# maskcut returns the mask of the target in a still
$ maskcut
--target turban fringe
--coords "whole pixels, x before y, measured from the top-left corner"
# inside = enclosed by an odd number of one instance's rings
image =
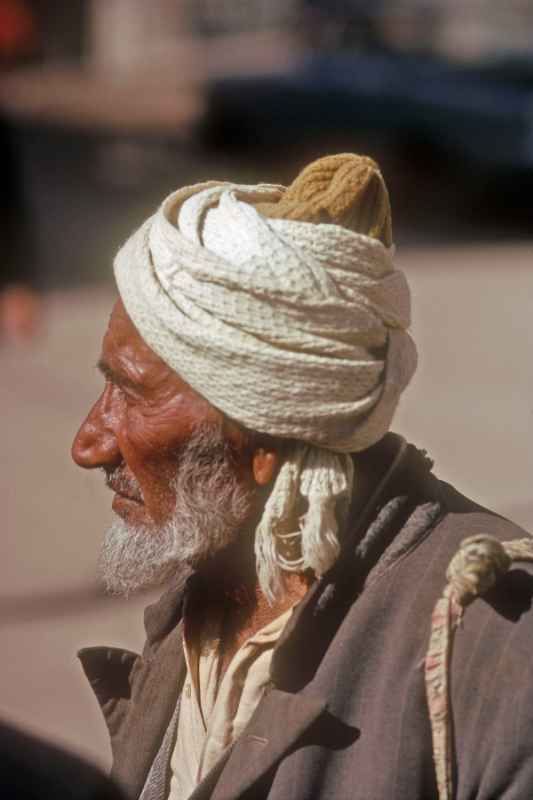
[[[279,472],[256,534],[259,581],[270,600],[279,595],[283,582],[272,536],[278,528],[285,531],[302,497],[308,509],[300,520],[303,553],[297,568],[310,568],[323,575],[338,555],[336,502],[351,497],[354,471],[349,453],[363,450],[378,441],[388,430],[400,395],[416,368],[416,348],[407,331],[410,321],[410,295],[405,276],[393,266],[393,250],[376,239],[338,225],[266,217],[254,207],[267,208],[283,199],[285,188],[266,184],[253,186],[208,182],[179,190],[168,197],[156,213],[124,244],[115,261],[115,274],[121,298],[138,331],[156,353],[211,404],[252,431],[298,440]]]

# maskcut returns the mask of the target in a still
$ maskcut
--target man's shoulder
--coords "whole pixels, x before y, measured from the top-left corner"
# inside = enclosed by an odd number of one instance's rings
[[[440,479],[433,471],[433,462],[425,452],[396,434],[389,434],[366,454],[364,466],[376,475],[382,475],[386,464],[385,477],[381,479],[378,502],[368,506],[369,514],[361,523],[355,517],[352,521],[352,539],[359,539],[355,550],[364,572],[369,571],[370,582],[401,559],[417,550],[423,545],[426,560],[436,558],[442,570],[442,563],[450,560],[465,538],[484,534],[503,541],[526,537],[527,533],[519,526],[464,495],[453,486]]]
[[[387,606],[387,619],[402,617],[401,607],[409,608],[420,624],[410,626],[409,636],[427,638],[432,610],[449,583],[449,567],[471,538],[492,542],[496,552],[502,552],[509,542],[525,541],[533,546],[533,537],[519,525],[471,500],[452,486],[431,475],[425,479],[423,491],[419,492],[417,484],[411,480],[407,492],[389,501],[390,512],[387,519],[387,506],[383,509],[367,531],[366,538],[379,554],[372,560],[365,585],[375,588],[368,599],[369,603],[387,603],[386,583],[394,583],[393,598]],[[474,614],[487,634],[500,627],[501,621],[527,630],[533,645],[533,564],[527,556],[522,558],[518,556],[500,572],[490,589],[482,591],[466,612],[469,619]]]
[[[441,480],[437,480],[439,510],[433,521],[422,534],[414,549],[420,549],[419,558],[430,564],[432,574],[441,576],[440,586],[444,588],[447,578],[446,573],[451,562],[464,547],[465,541],[475,539],[496,541],[505,550],[507,543],[521,541],[530,542],[533,549],[533,536],[525,529],[513,521],[483,506],[459,492],[455,487]],[[508,564],[509,571],[518,569],[533,574],[533,565],[527,554],[521,559],[518,552],[513,562]],[[494,583],[495,587],[503,580],[504,575],[502,571]],[[496,550],[500,552],[500,547],[496,544]]]
[[[488,536],[502,543],[519,539],[527,539],[532,537],[523,527],[465,495],[454,486],[439,478],[432,470],[433,464],[424,451],[420,451],[412,445],[408,445],[408,453],[404,470],[406,477],[400,476],[405,482],[406,506],[412,515],[405,520],[405,524],[399,532],[399,540],[405,535],[405,528],[413,527],[413,520],[419,529],[412,543],[416,546],[423,541],[426,551],[435,551],[435,556],[438,562],[451,560],[465,539],[475,536]],[[424,469],[432,471],[425,475]]]
[[[441,482],[443,489],[442,515],[436,527],[438,537],[446,536],[451,547],[460,545],[464,538],[485,534],[502,542],[526,538],[533,538],[525,529],[513,521],[491,510],[484,507],[462,495],[452,487]]]
[[[505,549],[508,542],[524,541],[533,543],[533,538],[529,532],[513,521],[485,507],[463,495],[454,487],[442,481],[438,481],[441,512],[438,522],[428,538],[428,547],[439,551],[438,558],[450,561],[463,546],[464,541],[477,537],[495,540]],[[527,556],[522,559],[517,557],[514,565],[508,565],[522,568],[529,572],[533,572],[533,566]]]
[[[420,628],[424,641],[429,633],[432,613],[437,603],[450,588],[458,569],[468,581],[474,572],[480,577],[480,584],[464,607],[461,626],[457,636],[457,662],[473,664],[476,660],[474,652],[476,648],[482,655],[478,665],[479,669],[498,662],[503,649],[509,647],[517,654],[521,653],[526,660],[530,660],[533,650],[533,537],[516,523],[475,503],[457,492],[453,487],[443,484],[443,501],[439,518],[424,534],[402,566],[399,585],[403,586],[403,602],[415,598],[420,611],[419,620],[427,620]],[[485,576],[491,572],[488,582]]]
[[[533,649],[533,540],[524,529],[507,519],[473,504],[461,502],[458,507],[451,506],[435,530],[434,542],[429,536],[427,555],[434,554],[438,568],[433,575],[440,577],[435,597],[445,597],[444,591],[454,591],[454,597],[461,597],[462,588],[477,590],[471,597],[467,592],[458,627],[450,619],[448,664],[450,687],[449,703],[453,717],[456,754],[465,796],[473,796],[475,787],[482,785],[491,786],[491,796],[530,797],[533,770],[531,756],[533,744],[533,674],[530,667]],[[439,611],[450,607],[443,604],[432,615],[433,626],[440,624]]]

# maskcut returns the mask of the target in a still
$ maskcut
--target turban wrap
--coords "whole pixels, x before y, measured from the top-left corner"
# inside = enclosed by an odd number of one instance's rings
[[[183,188],[166,197],[161,206],[123,246],[115,261],[115,274],[121,298],[135,326],[153,350],[211,404],[252,431],[306,442],[277,478],[285,486],[284,497],[274,491],[265,513],[270,525],[287,513],[287,497],[296,489],[305,495],[306,474],[311,472],[329,497],[351,492],[351,459],[342,455],[365,449],[380,439],[388,429],[400,395],[414,373],[417,351],[407,331],[410,321],[410,295],[404,274],[394,268],[388,212],[372,214],[377,228],[371,235],[353,229],[360,217],[361,174],[367,191],[370,178],[384,187],[380,173],[371,160],[345,154],[320,160],[309,166],[289,189],[274,184],[242,185],[226,182],[207,182]]]

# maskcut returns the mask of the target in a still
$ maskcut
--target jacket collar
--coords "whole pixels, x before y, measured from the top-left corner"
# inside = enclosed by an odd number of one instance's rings
[[[147,644],[151,648],[156,647],[181,621],[186,607],[187,599],[191,585],[196,580],[191,569],[179,577],[179,581],[172,584],[158,600],[146,607],[144,614],[144,622]]]
[[[146,643],[142,656],[115,648],[98,647],[81,650],[78,654],[83,668],[99,702],[108,729],[113,757],[112,775],[130,798],[138,798],[173,714],[185,679],[186,669],[182,646],[182,628],[181,621],[186,594],[186,582],[168,589],[158,602],[147,607],[145,613]]]
[[[272,689],[262,700],[246,729],[234,745],[224,768],[223,789],[220,785],[214,789],[212,800],[221,800],[228,797],[237,799],[245,795],[258,780],[280,761],[296,742],[309,731],[313,724],[326,710],[326,699],[308,694],[294,694]],[[200,800],[203,796],[200,790],[195,800]]]

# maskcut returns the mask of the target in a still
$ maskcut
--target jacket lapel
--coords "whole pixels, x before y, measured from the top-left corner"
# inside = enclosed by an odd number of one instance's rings
[[[321,697],[303,694],[292,694],[273,688],[261,701],[248,726],[230,751],[215,768],[217,780],[213,781],[213,777],[210,773],[192,795],[190,800],[206,800],[209,796],[213,800],[237,800],[246,792],[263,776],[276,765],[326,709],[326,700]],[[214,784],[214,791],[210,793]]]
[[[174,713],[186,672],[186,668],[182,645],[182,625],[183,585],[170,590],[155,604],[146,608],[145,617],[147,642],[142,656],[111,648],[89,648],[79,654],[83,667],[100,704],[109,731],[113,758],[112,775],[122,787],[128,797],[138,798]]]
[[[127,713],[111,741],[113,753],[113,764],[112,775],[132,798],[139,797],[151,767],[158,752],[174,712],[185,676],[186,670],[182,647],[181,624],[172,630],[156,648],[146,650],[143,658],[139,660],[138,670],[133,676],[132,694]]]

